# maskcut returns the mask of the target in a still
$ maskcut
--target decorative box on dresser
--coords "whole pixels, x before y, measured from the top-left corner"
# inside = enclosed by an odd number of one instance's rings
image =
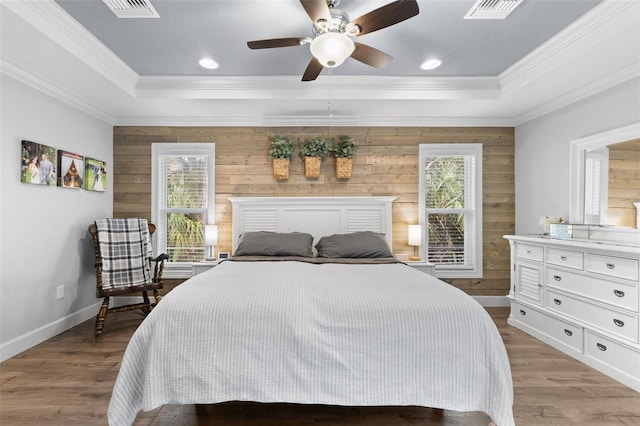
[[[508,323],[640,392],[640,334],[639,319],[640,297],[640,247],[621,243],[603,243],[594,241],[553,239],[545,237],[507,235],[511,248],[511,285],[508,297],[511,307]]]

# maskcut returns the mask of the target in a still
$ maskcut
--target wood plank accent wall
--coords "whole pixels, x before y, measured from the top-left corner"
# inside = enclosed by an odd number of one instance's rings
[[[340,128],[300,127],[114,127],[114,163],[113,167],[114,217],[151,217],[151,142],[214,142],[216,146],[216,222],[219,227],[219,244],[216,251],[229,251],[231,246],[231,205],[227,198],[231,196],[332,196],[394,195],[398,197],[393,206],[394,253],[411,253],[413,248],[407,245],[407,224],[418,223],[418,145],[422,143],[483,143],[483,157],[484,279],[446,280],[471,295],[507,295],[510,283],[509,246],[503,235],[515,233],[514,128],[385,127],[344,127]],[[353,159],[353,177],[343,182],[335,178],[335,162],[333,158],[324,158],[320,178],[313,180],[304,178],[302,162],[296,154],[292,160],[290,177],[288,181],[279,182],[273,177],[271,159],[268,154],[269,138],[273,134],[287,135],[295,138],[336,136],[342,134],[350,135],[360,147]]]
[[[607,222],[612,225],[636,228],[636,210],[633,204],[635,202],[640,202],[640,138],[626,142],[612,145],[609,148],[608,205]]]

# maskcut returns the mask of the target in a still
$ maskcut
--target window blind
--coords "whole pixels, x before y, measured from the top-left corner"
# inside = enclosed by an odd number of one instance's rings
[[[161,207],[167,209],[206,209],[208,201],[208,155],[189,156],[171,155],[162,155],[160,158],[160,180],[163,184],[159,194]]]

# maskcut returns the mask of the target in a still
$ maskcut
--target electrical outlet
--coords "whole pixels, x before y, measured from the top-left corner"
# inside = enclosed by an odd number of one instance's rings
[[[64,297],[64,285],[59,285],[61,286],[57,286],[56,293],[56,300],[63,299]]]

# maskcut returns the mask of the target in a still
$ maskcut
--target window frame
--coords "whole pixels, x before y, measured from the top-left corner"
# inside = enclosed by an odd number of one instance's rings
[[[419,144],[419,163],[418,167],[419,179],[419,222],[423,231],[421,237],[421,244],[419,248],[421,260],[428,261],[427,256],[428,251],[427,240],[427,216],[425,182],[426,178],[424,168],[426,156],[457,156],[461,155],[472,156],[475,162],[475,175],[470,183],[474,192],[474,205],[472,209],[464,208],[473,211],[473,224],[474,231],[472,235],[468,235],[465,224],[465,252],[468,248],[469,240],[475,241],[473,265],[434,265],[434,275],[440,278],[483,278],[483,194],[482,190],[483,184],[482,178],[483,172],[483,145],[479,143],[450,143],[448,144]],[[442,213],[444,209],[432,209]],[[451,209],[452,213],[460,209]],[[469,188],[465,187],[465,193]]]
[[[160,199],[160,157],[166,155],[181,155],[188,156],[207,155],[209,160],[207,170],[208,176],[207,207],[204,213],[206,224],[215,224],[215,143],[164,143],[152,143],[152,159],[151,184],[152,188],[151,201],[151,220],[156,226],[156,235],[166,232],[167,224],[167,214],[181,211],[183,209],[165,209],[159,205]],[[165,262],[163,277],[168,278],[189,278],[192,274],[192,266],[194,262]],[[153,238],[154,253],[166,252],[166,247],[159,243],[160,238]]]

